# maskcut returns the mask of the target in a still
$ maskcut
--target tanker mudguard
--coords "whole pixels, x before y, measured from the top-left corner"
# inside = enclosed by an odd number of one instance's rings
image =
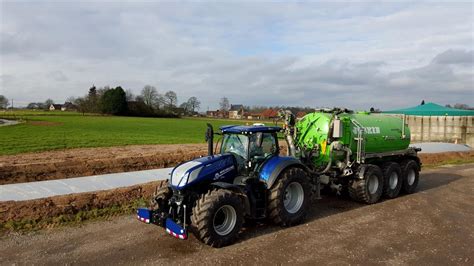
[[[296,166],[305,169],[307,168],[297,159],[293,157],[274,156],[270,159],[264,164],[259,172],[259,176],[261,180],[265,182],[269,189],[273,184],[279,175],[286,169],[291,166]]]

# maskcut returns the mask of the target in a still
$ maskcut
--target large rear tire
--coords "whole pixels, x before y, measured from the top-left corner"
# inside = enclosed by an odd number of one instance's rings
[[[149,205],[152,210],[158,210],[158,209],[167,211],[169,206],[169,199],[170,199],[172,195],[172,191],[169,186],[169,181],[165,180],[158,185],[150,201]]]
[[[403,181],[402,176],[401,169],[398,163],[392,162],[387,162],[382,166],[382,170],[384,177],[384,187],[383,196],[386,198],[392,199],[397,197],[398,196],[402,186]]]
[[[191,220],[194,232],[197,238],[204,243],[217,248],[229,245],[235,242],[242,227],[243,219],[244,221],[243,213],[244,211],[242,202],[238,195],[228,190],[221,189],[209,191],[198,199],[193,209]]]
[[[294,168],[294,167],[284,171],[273,185],[269,194],[268,212],[270,220],[276,224],[282,226],[291,226],[302,222],[306,215],[311,195],[311,187],[306,172],[299,168]]]
[[[419,180],[419,175],[420,167],[418,163],[414,160],[406,160],[401,163],[401,167],[403,179],[401,191],[406,194],[410,194],[415,192],[416,191]]]
[[[359,173],[356,173],[356,179],[350,181],[349,186],[349,194],[352,199],[356,201],[363,202],[367,204],[373,204],[377,202],[380,198],[383,192],[383,174],[381,170],[378,166],[369,164],[365,166],[365,170],[362,179],[359,179]],[[359,168],[359,172],[360,170],[363,168]]]

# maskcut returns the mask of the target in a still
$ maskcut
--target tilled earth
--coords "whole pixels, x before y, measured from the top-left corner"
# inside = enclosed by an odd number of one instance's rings
[[[181,162],[193,159],[207,153],[207,144],[162,144],[160,145],[135,145],[119,147],[91,148],[84,148],[13,155],[0,156],[0,185],[6,184],[50,180],[110,173],[125,172],[170,167],[174,166]],[[468,152],[449,152],[433,154],[418,154],[425,165],[437,165],[443,162],[457,160],[474,161],[474,151]],[[286,143],[282,140],[279,145],[284,154],[286,150]]]
[[[423,171],[417,193],[378,203],[374,205],[364,205],[330,196],[314,202],[305,224],[289,228],[283,228],[267,225],[252,225],[244,230],[238,243],[218,250],[202,244],[193,237],[186,241],[178,240],[169,236],[159,227],[138,222],[133,216],[116,217],[108,221],[90,222],[78,227],[62,227],[25,234],[9,234],[0,238],[0,264],[7,264],[138,264],[263,264],[292,264],[296,263],[317,264],[403,264],[474,265],[474,164],[446,167]]]

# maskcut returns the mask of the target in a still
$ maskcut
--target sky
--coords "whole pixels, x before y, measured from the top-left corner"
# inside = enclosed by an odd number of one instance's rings
[[[201,111],[218,108],[220,99],[225,96],[234,104],[255,105],[276,105],[322,107],[342,107],[365,110],[374,107],[384,110],[417,105],[423,100],[443,104],[465,103],[474,106],[474,4],[470,2],[417,2],[258,2],[190,2],[74,1],[0,1],[0,93],[20,105],[52,99],[59,104],[71,96],[84,96],[91,86],[121,86],[137,95],[145,85],[155,86],[161,94],[171,89],[177,93],[179,103],[195,95],[201,102]]]

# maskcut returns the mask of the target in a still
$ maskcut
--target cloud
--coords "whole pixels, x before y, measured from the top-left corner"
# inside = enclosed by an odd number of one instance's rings
[[[67,81],[69,80],[65,74],[61,71],[53,71],[48,73],[47,77],[52,79],[56,81],[63,82]]]
[[[440,64],[474,64],[474,51],[457,50],[453,50],[451,49],[437,55],[433,60],[433,63]]]
[[[152,84],[163,93],[168,90],[176,90],[180,102],[196,95],[202,103],[202,110],[217,108],[220,97],[226,96],[234,103],[249,105],[278,105],[345,106],[351,108],[367,109],[372,106],[387,109],[418,104],[422,99],[444,103],[461,102],[474,105],[473,88],[473,15],[470,4],[429,4],[389,3],[381,5],[358,3],[232,3],[228,4],[99,2],[73,3],[1,3],[0,48],[1,66],[0,93],[23,104],[52,98],[57,102],[64,101],[67,97],[83,95],[92,84],[99,86],[121,86],[137,94],[145,84]]]

